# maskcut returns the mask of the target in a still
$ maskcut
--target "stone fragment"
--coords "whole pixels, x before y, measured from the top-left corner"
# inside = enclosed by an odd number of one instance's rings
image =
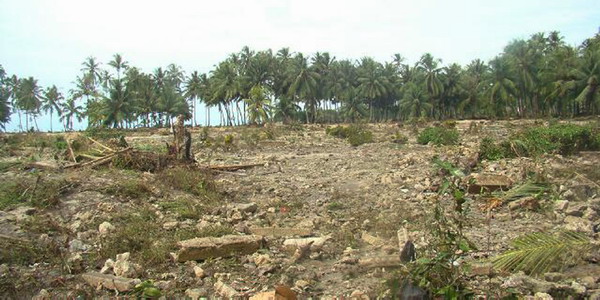
[[[111,273],[112,269],[114,268],[114,264],[115,264],[114,260],[113,260],[109,258],[109,259],[106,260],[104,265],[100,271],[100,273],[104,274],[108,274]]]
[[[471,265],[471,269],[470,273],[475,276],[486,276],[493,275],[494,273],[493,265],[490,263],[472,263]]]
[[[512,181],[507,177],[503,175],[491,174],[475,174],[468,177],[467,180],[469,184],[468,188],[468,192],[474,194],[478,194],[488,192],[492,192],[498,190],[506,190],[512,185]]]
[[[294,251],[299,248],[311,247],[310,248],[311,251],[317,251],[321,249],[326,241],[332,237],[329,235],[321,237],[304,238],[292,239],[286,239],[283,244],[285,248],[289,251]]]
[[[165,222],[163,225],[163,229],[167,230],[171,230],[175,229],[179,226],[179,222],[175,221],[171,221],[169,222]]]
[[[197,288],[193,289],[187,289],[185,292],[186,297],[191,299],[192,300],[198,300],[201,298],[205,298],[208,296],[208,292],[204,289]]]
[[[215,292],[220,296],[226,299],[231,299],[238,298],[242,296],[239,292],[232,287],[225,283],[220,280],[218,280],[214,285]]]
[[[115,226],[108,222],[104,222],[99,225],[99,230],[98,228],[100,235],[102,235],[103,236],[115,231]]]
[[[571,216],[567,216],[564,221],[565,225],[564,224],[565,229],[573,231],[580,232],[588,234],[593,234],[594,232],[593,225],[591,221],[578,217]]]
[[[232,204],[231,207],[234,211],[235,210],[246,213],[253,213],[257,211],[258,207],[256,203],[252,202],[253,203],[240,203]]]
[[[312,235],[312,230],[305,228],[296,228],[274,227],[251,227],[249,232],[255,235],[274,237],[279,237],[300,236],[308,236]]]
[[[367,232],[362,232],[361,237],[362,240],[369,244],[373,246],[380,246],[386,243],[385,242],[383,239],[372,235]]]
[[[138,284],[142,282],[138,279],[133,279],[120,277],[112,275],[104,274],[97,272],[90,272],[82,275],[83,280],[93,287],[102,287],[111,290],[117,290],[120,292],[125,292],[130,291]]]
[[[296,294],[289,287],[281,285],[276,287],[275,290],[264,292],[259,293],[249,298],[251,300],[296,300],[297,298]]]
[[[237,235],[228,235],[221,237],[215,237],[197,238],[181,241],[177,244],[180,248],[177,257],[178,262],[183,262],[191,260],[202,260],[210,258],[225,257],[229,257],[235,255],[240,255],[251,254],[261,248],[264,242],[262,236],[250,235],[239,236]]]
[[[204,269],[199,266],[194,266],[193,271],[194,269],[194,273],[197,278],[202,278],[206,277],[206,271],[205,273]]]
[[[568,209],[569,205],[569,201],[567,200],[559,200],[555,202],[554,206],[556,211],[560,212],[564,212]]]
[[[397,267],[402,265],[402,261],[398,255],[380,255],[382,256],[361,258],[358,262],[359,266],[367,268],[390,267]]]

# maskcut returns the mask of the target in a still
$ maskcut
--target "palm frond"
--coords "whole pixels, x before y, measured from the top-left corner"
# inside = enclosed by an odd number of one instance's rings
[[[532,196],[536,196],[548,191],[549,188],[547,184],[541,183],[530,182],[526,182],[522,184],[512,188],[504,193],[500,198],[504,202],[514,201],[522,198]]]
[[[540,232],[527,234],[512,241],[512,245],[514,249],[506,251],[492,259],[493,267],[499,270],[512,272],[523,271],[528,274],[533,275],[542,274],[554,268],[561,269],[574,258],[579,257],[591,248],[591,241],[582,233],[567,231],[563,231],[556,235]]]

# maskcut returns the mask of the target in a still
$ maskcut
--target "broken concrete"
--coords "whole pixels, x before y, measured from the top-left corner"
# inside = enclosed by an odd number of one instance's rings
[[[178,242],[178,246],[182,249],[178,252],[177,259],[179,262],[183,262],[191,260],[203,260],[211,258],[224,257],[229,257],[235,255],[251,254],[261,248],[264,242],[262,236],[250,235],[243,236],[233,235],[228,235],[218,238],[214,237],[198,238]]]
[[[300,236],[312,236],[312,230],[305,228],[294,228],[272,227],[251,227],[249,229],[250,233],[256,235],[274,237],[279,237]]]
[[[120,292],[124,292],[131,291],[138,284],[142,281],[138,279],[133,279],[104,274],[97,272],[88,272],[90,273],[83,274],[82,277],[88,284],[94,287],[101,287],[112,290],[116,290]]]
[[[505,190],[509,189],[513,182],[508,177],[503,175],[489,174],[474,174],[468,177],[467,176],[468,188],[469,193],[477,194],[489,192],[493,192],[499,190]]]

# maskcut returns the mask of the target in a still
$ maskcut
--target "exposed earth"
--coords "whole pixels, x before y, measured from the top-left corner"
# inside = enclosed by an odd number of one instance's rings
[[[458,121],[456,127],[460,133],[460,144],[452,146],[421,145],[416,143],[418,128],[388,124],[365,125],[373,132],[374,142],[353,147],[346,140],[326,135],[326,125],[191,129],[196,166],[249,165],[241,170],[229,169],[209,171],[178,163],[153,172],[120,168],[118,163],[89,167],[64,167],[72,163],[68,149],[52,145],[32,146],[30,141],[10,142],[10,136],[3,136],[0,181],[27,183],[20,187],[21,195],[31,195],[29,201],[8,205],[0,214],[0,293],[11,299],[38,297],[37,299],[138,295],[144,291],[133,287],[143,281],[168,297],[248,297],[284,286],[300,298],[320,297],[392,298],[397,295],[392,283],[406,274],[398,257],[408,239],[414,243],[417,255],[429,246],[435,201],[450,211],[454,205],[452,200],[438,195],[443,180],[448,177],[432,162],[435,156],[458,167],[468,176],[475,174],[501,175],[516,186],[534,178],[545,181],[550,187],[544,195],[490,206],[489,199],[479,195],[467,194],[464,234],[473,244],[461,263],[470,264],[472,269],[464,275],[470,289],[477,295],[498,298],[512,293],[523,296],[570,295],[575,298],[598,298],[600,274],[597,230],[600,223],[600,152],[583,152],[570,156],[549,154],[534,158],[522,157],[489,161],[478,159],[479,143],[484,136],[500,141],[521,128],[544,122],[520,120],[516,121]],[[591,240],[591,250],[562,269],[535,276],[491,270],[488,259],[510,248],[510,241],[524,234],[535,232],[556,232],[565,229],[581,232]],[[210,248],[205,259],[185,259],[182,241],[198,237],[227,237],[198,243],[225,243],[236,236],[257,236],[257,242],[243,240],[223,256]],[[173,139],[167,130],[121,131],[129,147],[145,153],[164,153],[165,144]],[[82,133],[36,135],[47,139],[65,135],[67,140],[89,143],[74,155],[102,147],[116,148],[109,138],[94,137],[98,144],[89,142]],[[39,196],[38,187],[57,192],[37,204],[33,200]],[[406,143],[395,143],[392,138],[399,133],[409,138]],[[122,280],[124,287],[100,282],[105,281]],[[154,155],[141,160],[151,161]],[[78,157],[79,162],[90,158]]]

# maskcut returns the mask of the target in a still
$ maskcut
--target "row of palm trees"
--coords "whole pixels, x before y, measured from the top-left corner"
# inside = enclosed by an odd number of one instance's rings
[[[22,128],[22,114],[27,127],[41,112],[58,113],[66,130],[73,129],[73,120],[87,117],[88,125],[127,128],[138,126],[168,126],[173,118],[180,114],[187,115],[195,126],[198,103],[206,107],[206,120],[210,122],[210,108],[218,109],[221,125],[259,124],[273,120],[288,122],[333,122],[365,120],[371,122],[398,120],[462,118],[553,117],[567,117],[598,114],[600,110],[600,34],[586,40],[578,47],[568,46],[558,32],[533,34],[529,39],[514,40],[507,45],[502,53],[488,62],[476,59],[465,66],[456,64],[442,65],[442,61],[426,52],[415,64],[406,63],[401,55],[395,54],[389,62],[380,63],[367,56],[357,60],[337,59],[326,52],[318,52],[309,57],[289,49],[254,51],[247,47],[230,55],[206,75],[195,71],[186,76],[182,68],[174,64],[146,73],[132,66],[117,53],[104,69],[95,58],[89,57],[83,63],[80,75],[66,97],[54,86],[43,90],[34,78],[9,77],[0,66],[0,124],[7,123],[11,110],[17,114]]]

